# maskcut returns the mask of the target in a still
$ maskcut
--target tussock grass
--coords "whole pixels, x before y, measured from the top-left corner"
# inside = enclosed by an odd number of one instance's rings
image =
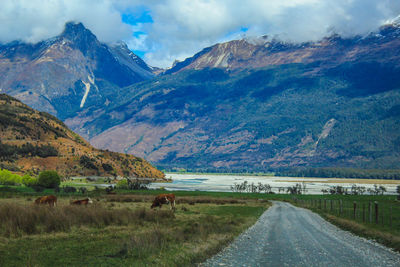
[[[190,204],[192,205],[197,203],[200,204],[217,204],[221,205],[228,204],[241,204],[246,203],[246,200],[240,200],[231,198],[209,197],[205,196],[191,197],[184,197],[176,196],[176,204]],[[117,195],[115,196],[106,197],[108,202],[150,202],[154,200],[155,196],[149,195]]]
[[[217,217],[209,215],[201,215],[195,219],[191,218],[177,224],[170,228],[154,227],[143,232],[132,235],[125,240],[118,251],[112,255],[108,255],[108,257],[133,258],[141,260],[145,260],[156,251],[162,253],[167,250],[169,250],[177,244],[182,244],[207,242],[210,236],[221,235],[230,236],[231,232],[236,232],[239,225],[244,222],[241,220],[233,219],[229,216],[226,218]],[[191,260],[193,264],[198,259],[203,258],[207,255],[202,253],[201,258],[199,254]],[[230,238],[226,238],[225,243],[232,239]]]
[[[0,203],[0,236],[9,237],[16,237],[24,235],[37,234],[53,232],[65,232],[70,230],[74,227],[87,226],[99,228],[111,225],[117,225],[142,224],[147,221],[156,222],[165,218],[171,219],[175,217],[172,212],[163,210],[155,212],[143,208],[132,211],[128,209],[108,209],[99,204],[85,207],[79,206],[64,206],[54,207],[30,205],[22,205],[15,203]]]

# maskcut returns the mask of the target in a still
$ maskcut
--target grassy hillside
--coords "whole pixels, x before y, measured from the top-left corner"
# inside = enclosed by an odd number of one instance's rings
[[[36,174],[42,170],[51,169],[56,170],[61,174],[65,176],[88,175],[113,176],[129,176],[163,178],[164,174],[155,168],[146,161],[140,158],[130,155],[96,149],[81,137],[67,128],[64,123],[47,113],[35,111],[26,105],[15,99],[5,94],[0,94],[0,167],[21,172],[29,172]]]

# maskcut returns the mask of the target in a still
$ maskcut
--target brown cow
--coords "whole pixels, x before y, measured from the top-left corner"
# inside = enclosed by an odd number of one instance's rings
[[[152,206],[151,204],[151,209],[158,206],[161,210],[162,204],[169,204],[171,205],[170,208],[171,209],[175,210],[175,195],[171,193],[172,194],[161,194],[157,195],[153,202]]]
[[[49,196],[44,196],[40,197],[35,200],[35,204],[39,205],[42,204],[49,204],[51,206],[56,206],[57,201],[57,197],[53,195],[47,195]]]
[[[91,204],[94,202],[89,198],[85,198],[87,199],[79,200],[78,200],[71,202],[71,205],[86,205]]]

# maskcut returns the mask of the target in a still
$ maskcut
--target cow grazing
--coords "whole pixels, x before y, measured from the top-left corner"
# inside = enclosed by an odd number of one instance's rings
[[[156,208],[154,207],[159,207],[161,210],[162,204],[169,204],[171,205],[170,208],[171,209],[175,210],[175,195],[173,194],[160,194],[158,195],[157,195],[153,202],[152,206],[151,204],[151,209]]]
[[[72,200],[71,205],[86,205],[91,204],[94,202],[89,198],[85,198],[87,199],[73,201]]]
[[[39,205],[44,204],[48,204],[50,206],[56,206],[57,201],[57,197],[53,195],[47,195],[49,196],[44,196],[40,197],[35,200],[35,204]]]

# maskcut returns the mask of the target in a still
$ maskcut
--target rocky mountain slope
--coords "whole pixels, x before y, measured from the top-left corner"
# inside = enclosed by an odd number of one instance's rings
[[[347,39],[342,38],[338,35],[333,35],[317,42],[312,42],[296,44],[292,43],[283,43],[277,40],[271,39],[266,36],[259,38],[253,38],[237,40],[219,44],[204,49],[192,57],[188,58],[184,61],[175,63],[173,67],[165,71],[166,74],[176,73],[184,70],[193,69],[197,70],[207,68],[222,68],[232,70],[236,70],[295,63],[301,63],[305,64],[316,63],[320,65],[320,68],[331,68],[344,62],[361,60],[364,61],[372,60],[384,63],[390,61],[399,63],[399,54],[395,48],[400,46],[400,33],[399,24],[396,23],[383,26],[379,32],[372,33],[367,36],[359,36]]]
[[[35,174],[42,170],[56,170],[61,174],[67,176],[93,175],[106,176],[122,176],[143,177],[164,178],[164,174],[152,166],[146,161],[140,158],[130,155],[95,149],[89,143],[66,127],[63,122],[47,113],[34,110],[16,99],[5,94],[0,94],[0,168],[5,168],[16,171],[31,172]]]
[[[176,65],[167,74],[150,81],[130,86],[124,99],[96,112],[91,121],[85,122],[83,128],[90,132],[89,138],[94,145],[118,151],[137,154],[161,166],[217,170],[267,170],[273,168],[297,166],[334,166],[372,168],[399,168],[400,164],[400,65],[400,28],[396,25],[386,25],[378,32],[365,37],[346,39],[335,36],[316,43],[289,45],[276,42],[265,45],[252,44],[245,40],[235,41],[205,49],[194,57]],[[230,51],[229,61],[220,55],[225,55]]]
[[[39,110],[48,112],[62,119],[75,116],[76,112],[106,106],[116,98],[121,92],[121,88],[154,77],[152,70],[123,43],[112,45],[100,43],[94,35],[80,23],[71,22],[66,24],[65,29],[59,36],[34,44],[21,43],[17,41],[0,46],[0,92],[14,96],[30,106]]]

